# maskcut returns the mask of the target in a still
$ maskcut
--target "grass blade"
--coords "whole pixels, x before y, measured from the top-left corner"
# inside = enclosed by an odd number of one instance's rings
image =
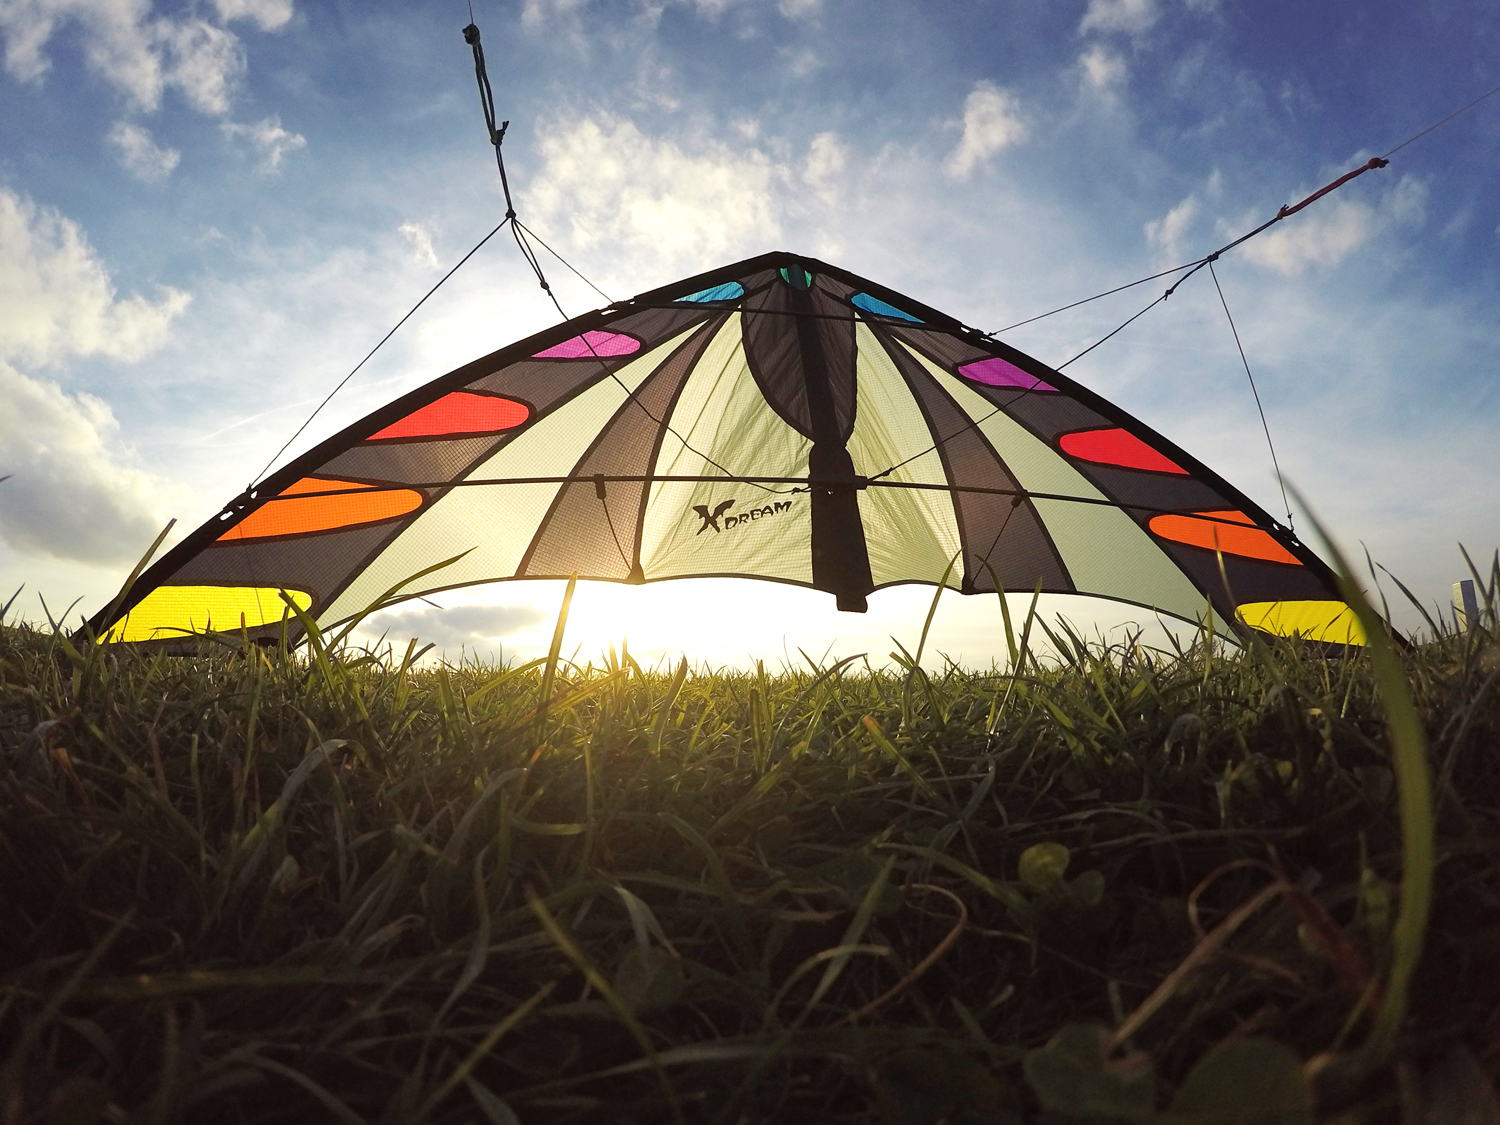
[[[1435,828],[1431,780],[1426,737],[1396,650],[1389,638],[1387,624],[1370,606],[1339,548],[1316,517],[1308,514],[1333,559],[1342,594],[1358,617],[1366,635],[1367,649],[1385,710],[1392,746],[1392,762],[1396,778],[1400,813],[1403,867],[1398,914],[1392,934],[1392,958],[1386,995],[1364,1048],[1366,1064],[1375,1067],[1388,1057],[1403,1026],[1410,1001],[1410,986],[1423,950],[1432,901],[1436,859]],[[1297,502],[1308,508],[1300,494]]]
[[[534,723],[536,738],[539,742],[545,728],[564,632],[578,576],[574,574],[568,581],[551,641],[539,691]]]

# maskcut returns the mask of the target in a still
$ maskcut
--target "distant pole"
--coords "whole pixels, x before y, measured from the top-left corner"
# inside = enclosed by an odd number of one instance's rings
[[[1475,586],[1473,580],[1463,580],[1453,584],[1452,590],[1455,619],[1460,632],[1468,631],[1478,625],[1479,615]]]

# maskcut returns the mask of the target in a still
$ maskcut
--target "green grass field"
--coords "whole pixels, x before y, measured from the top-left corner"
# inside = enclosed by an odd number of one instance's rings
[[[1060,660],[1031,656],[1046,623],[1016,620],[1017,674],[925,673],[909,658],[740,673],[640,667],[624,654],[584,668],[557,657],[520,668],[413,667],[413,652],[375,655],[327,641],[293,652],[225,647],[196,658],[143,655],[13,623],[0,633],[0,1122],[891,1122],[1500,1123],[1500,645],[1493,574],[1483,622],[1464,635],[1441,625],[1414,646],[1329,654],[1295,641],[1237,650],[1203,639],[1179,653],[1086,643],[1052,627]]]

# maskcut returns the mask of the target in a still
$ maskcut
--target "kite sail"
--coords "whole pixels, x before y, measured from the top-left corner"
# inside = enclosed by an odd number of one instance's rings
[[[116,606],[90,622],[98,636],[164,645],[214,631],[266,642],[303,633],[291,607],[326,629],[390,601],[499,580],[569,578],[636,583],[688,577],[749,577],[802,585],[833,594],[840,609],[862,612],[872,591],[902,583],[948,583],[966,594],[1040,591],[1110,598],[1176,617],[1344,644],[1363,640],[1327,566],[1270,515],[1178,447],[1061,373],[912,299],[818,260],[774,252],[713,271],[566,322],[466,365],[368,415],[246,491],[143,574]]]

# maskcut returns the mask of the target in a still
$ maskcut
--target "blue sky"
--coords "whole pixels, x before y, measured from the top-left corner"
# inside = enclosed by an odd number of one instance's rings
[[[1476,2],[1345,5],[1214,0],[1014,0],[994,3],[774,0],[476,0],[521,217],[609,294],[621,297],[767,249],[792,249],[831,260],[988,330],[1207,252],[1500,82],[1500,9]],[[504,212],[463,38],[467,4],[316,3],[311,0],[0,0],[0,476],[0,597],[25,583],[21,611],[100,604],[169,516],[186,532],[244,487],[329,388]],[[1465,573],[1457,543],[1487,557],[1500,541],[1500,340],[1500,94],[1218,263],[1286,474],[1347,546],[1369,552],[1431,603]],[[1068,372],[1170,436],[1275,512],[1283,510],[1258,418],[1210,277],[1204,274]],[[724,661],[804,647],[885,654],[891,632],[913,643],[930,593],[890,591],[860,620],[778,587],[677,584],[642,592],[590,591],[575,622],[589,645],[629,631],[633,647]],[[462,270],[331,404],[287,456],[405,390],[556,319],[510,244],[497,239]],[[540,644],[557,590],[511,583],[390,615],[387,625],[456,645],[521,654]],[[1054,365],[1069,359],[1160,291],[1155,283],[1006,334],[1006,340]],[[984,664],[996,650],[997,607],[952,596],[941,609],[933,646]],[[598,306],[598,298],[553,262],[548,270],[570,315]]]

